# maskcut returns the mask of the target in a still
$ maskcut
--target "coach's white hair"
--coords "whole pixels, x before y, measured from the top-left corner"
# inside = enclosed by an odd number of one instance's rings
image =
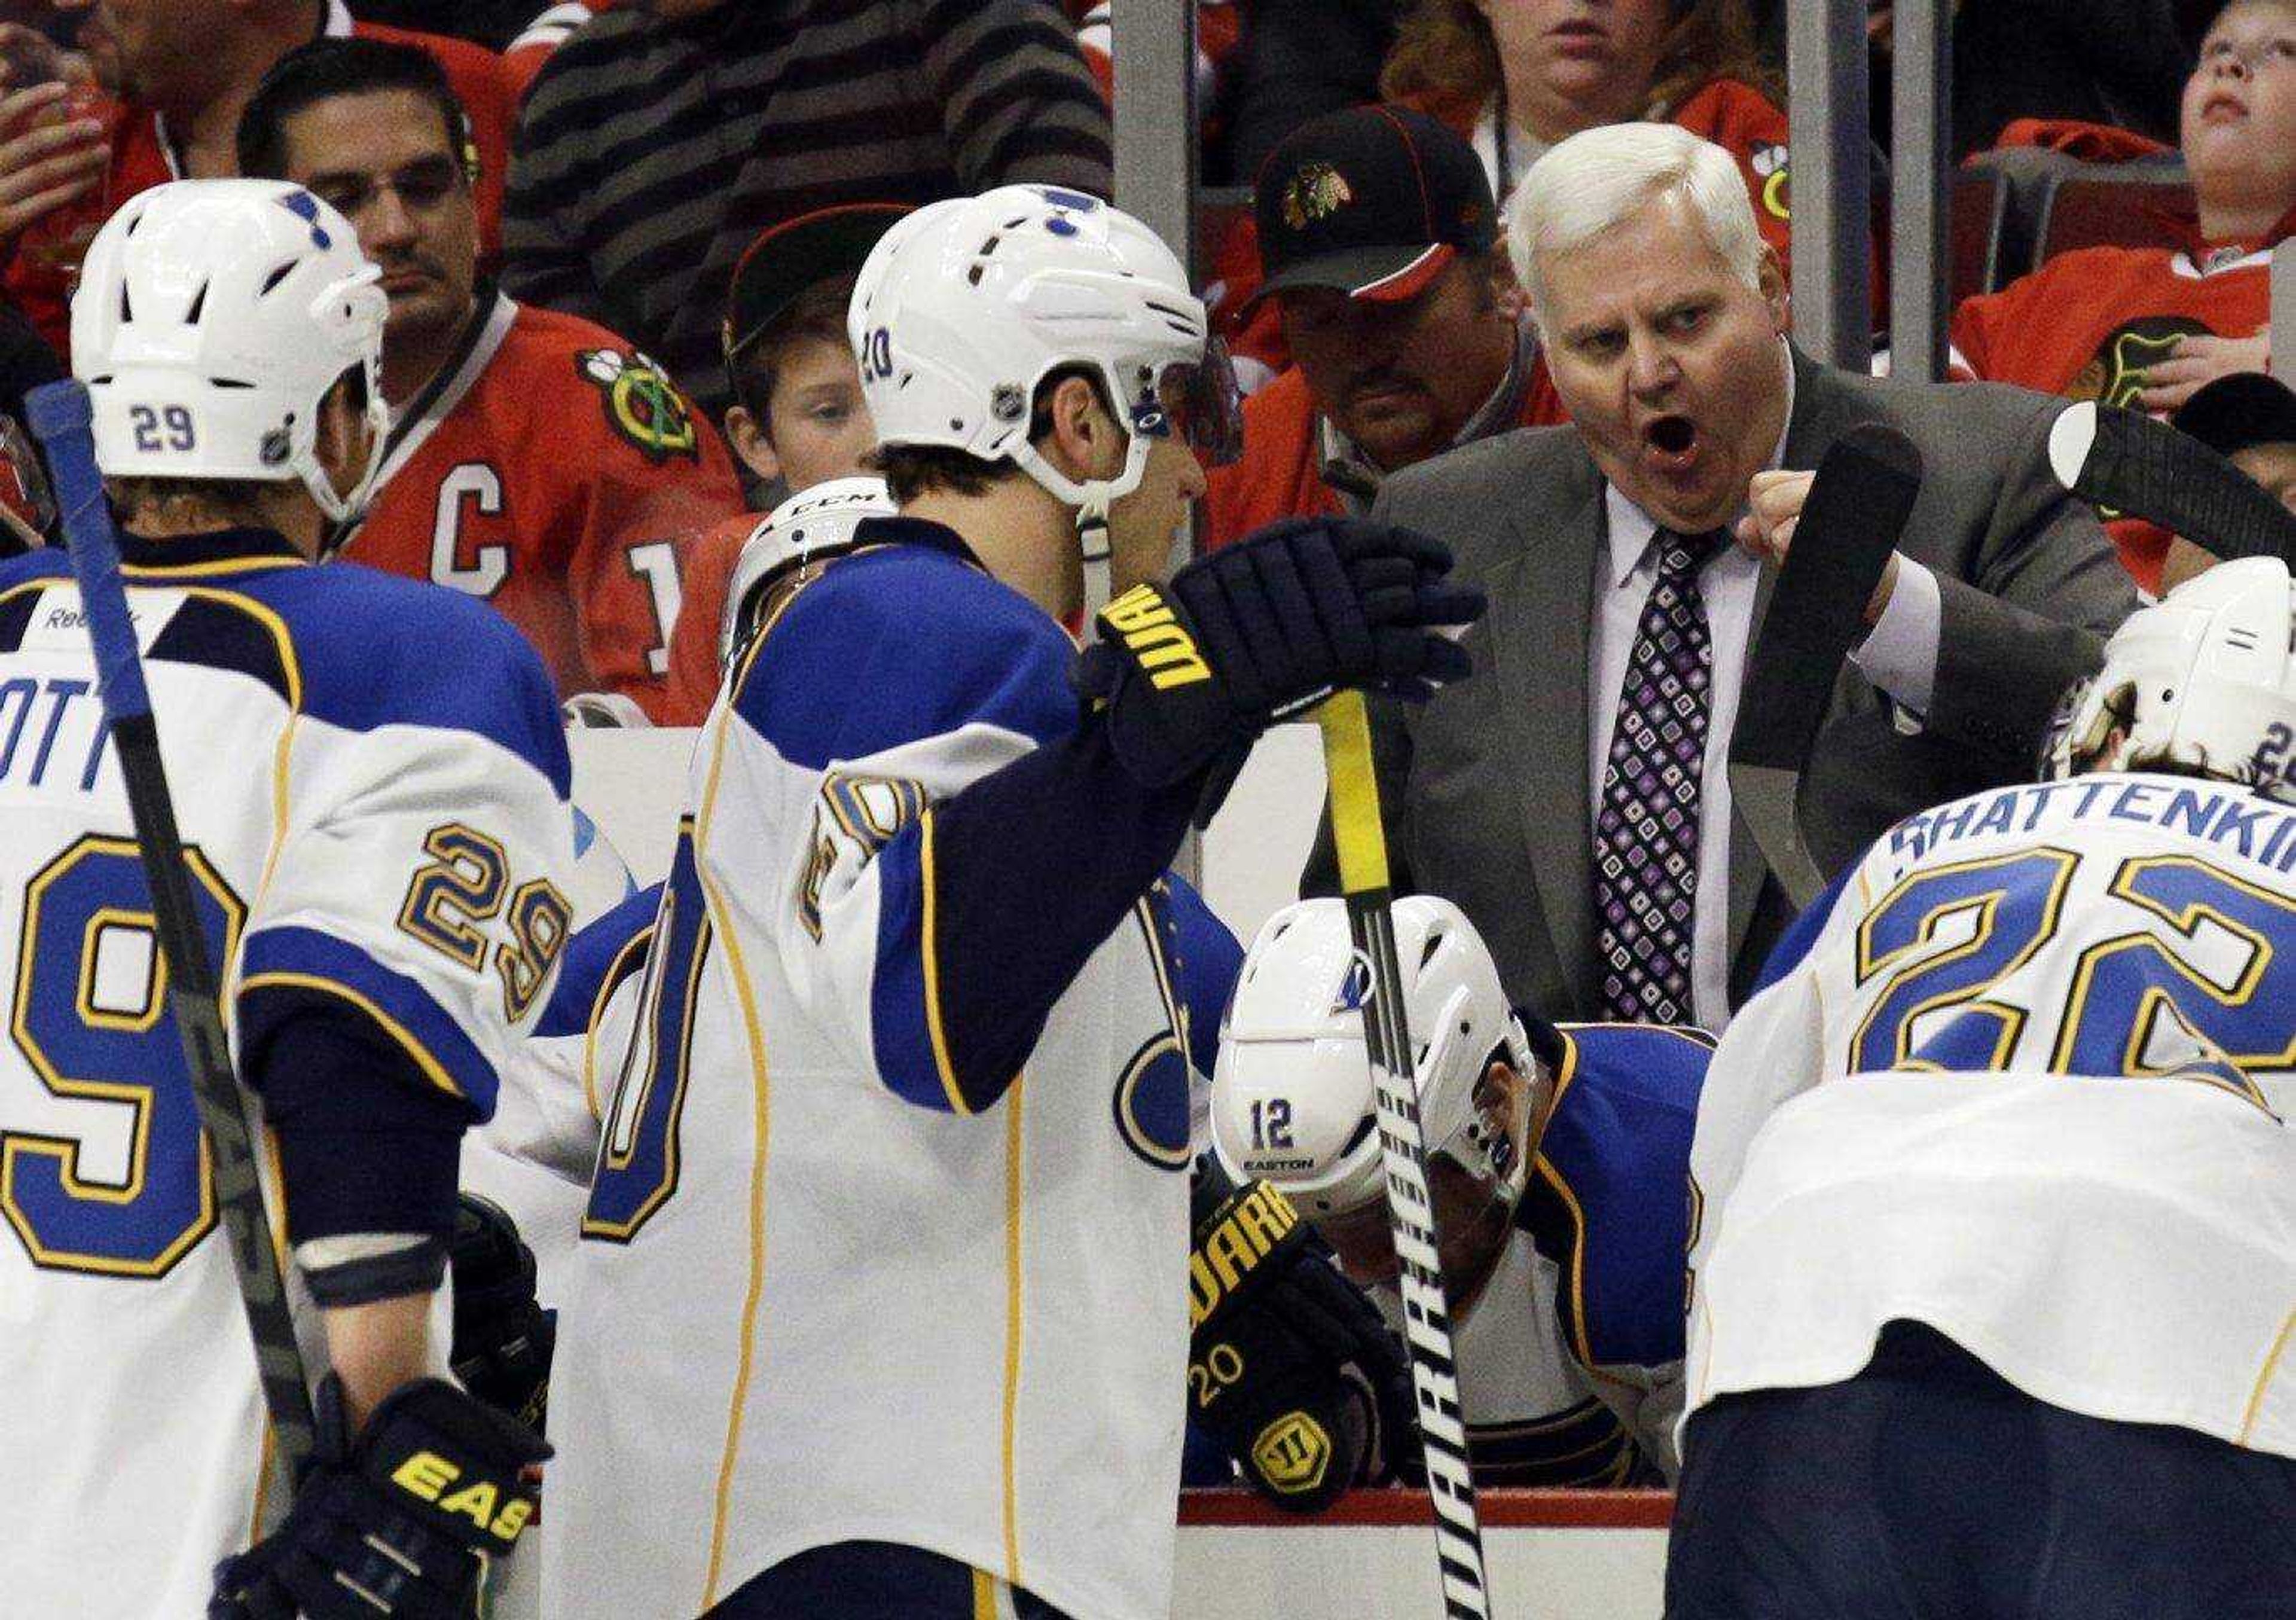
[[[1542,256],[1564,254],[1626,223],[1666,194],[1681,195],[1709,243],[1736,275],[1758,287],[1763,245],[1746,188],[1735,161],[1726,151],[1672,123],[1628,122],[1586,130],[1562,141],[1536,161],[1508,202],[1507,248],[1513,267],[1539,325],[1546,325],[1546,287],[1539,268]]]

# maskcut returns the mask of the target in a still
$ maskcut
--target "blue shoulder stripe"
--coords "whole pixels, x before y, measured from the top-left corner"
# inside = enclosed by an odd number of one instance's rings
[[[354,732],[399,724],[473,732],[511,750],[551,781],[562,798],[569,792],[570,772],[554,687],[538,655],[515,628],[487,604],[456,590],[342,562],[316,566],[241,547],[241,553],[175,567],[135,565],[126,572],[127,588],[196,590],[195,602],[252,604],[285,628],[305,713]],[[146,656],[239,670],[279,689],[286,678],[271,649],[253,646],[244,622],[205,608],[179,616]],[[60,552],[42,551],[0,566],[0,586],[70,580],[69,563]],[[216,547],[192,547],[186,553],[204,557]]]
[[[554,1038],[583,1033],[589,1028],[596,1008],[623,978],[644,966],[644,950],[627,949],[653,925],[664,886],[659,882],[633,893],[578,930],[566,946],[552,994],[532,1032],[534,1038]]]
[[[469,1100],[480,1122],[493,1116],[497,1081],[494,1067],[464,1032],[417,981],[384,967],[354,946],[310,928],[283,926],[264,928],[244,941],[239,984],[240,1040],[243,1049],[259,1044],[269,1018],[261,991],[273,985],[333,994],[361,1010],[405,1050],[435,1087]]]
[[[946,552],[901,543],[840,559],[791,600],[780,620],[754,643],[750,662],[736,674],[735,711],[785,759],[813,770],[950,732],[968,723],[992,724],[1044,743],[1075,728],[1078,708],[1066,679],[1075,650],[1061,627],[1024,597]]]
[[[1566,1025],[1556,1100],[1538,1149],[1521,1219],[1538,1246],[1562,1271],[1560,1311],[1568,1343],[1587,1365],[1656,1366],[1683,1355],[1688,1167],[1699,1094],[1714,1043],[1703,1032],[1663,1026]]]

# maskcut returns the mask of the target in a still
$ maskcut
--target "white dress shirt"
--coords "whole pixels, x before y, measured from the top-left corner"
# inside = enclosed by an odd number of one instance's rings
[[[1732,800],[1726,772],[1728,744],[1742,694],[1761,563],[1734,541],[1710,558],[1696,576],[1706,608],[1712,661],[1706,752],[1702,773],[1692,966],[1693,1015],[1699,1024],[1718,1033],[1729,1022],[1729,841]],[[1588,717],[1590,822],[1599,815],[1616,717],[1640,621],[1657,577],[1656,521],[1613,486],[1605,486],[1607,547],[1597,554],[1589,652]],[[1926,567],[1902,557],[1898,580],[1883,615],[1850,657],[1868,680],[1915,716],[1926,714],[1933,688],[1941,630],[1941,596],[1936,578]],[[1781,358],[1787,369],[1787,419],[1792,409],[1792,369],[1781,345]],[[1784,454],[1784,434],[1767,465],[1776,468]]]

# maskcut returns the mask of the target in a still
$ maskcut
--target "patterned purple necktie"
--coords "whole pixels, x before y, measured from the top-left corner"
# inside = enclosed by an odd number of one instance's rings
[[[1687,537],[1662,529],[1655,535],[1659,573],[1641,616],[1615,720],[1594,833],[1603,1016],[1616,1021],[1671,1024],[1691,1022],[1693,946],[1702,772],[1709,726],[1712,657],[1706,607],[1695,575],[1728,538],[1724,530]]]

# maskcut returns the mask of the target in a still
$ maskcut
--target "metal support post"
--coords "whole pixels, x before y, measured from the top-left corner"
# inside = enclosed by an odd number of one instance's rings
[[[1870,261],[1871,178],[1865,0],[1793,0],[1787,12],[1792,156],[1792,316],[1796,341],[1824,363],[1864,373],[1871,364]]]
[[[1951,293],[1951,11],[1949,0],[1896,0],[1893,39],[1890,343],[1893,375],[1923,381],[1940,382],[1945,377]]]

